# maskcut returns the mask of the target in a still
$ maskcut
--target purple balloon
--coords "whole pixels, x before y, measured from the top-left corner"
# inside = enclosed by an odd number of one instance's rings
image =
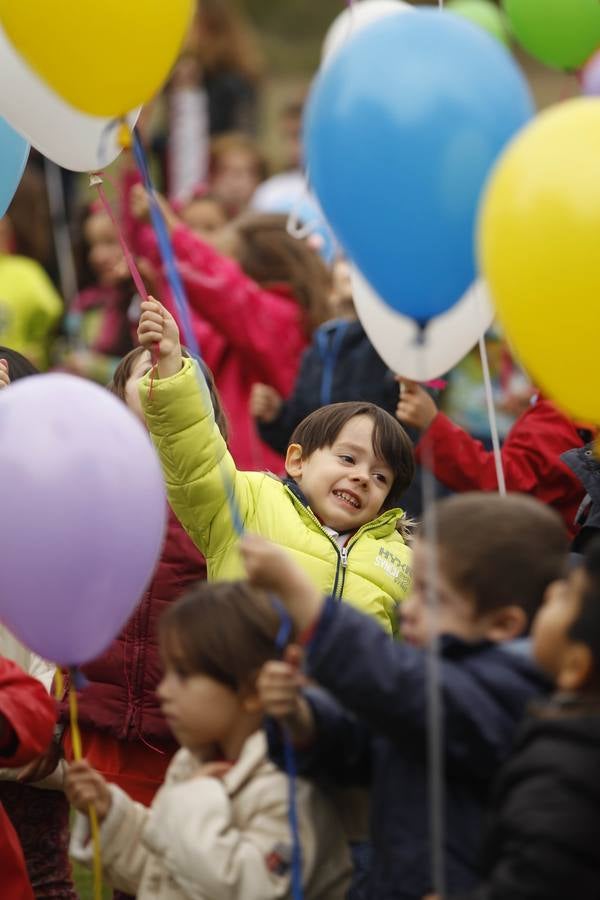
[[[587,96],[594,97],[600,96],[600,51],[597,51],[591,58],[582,70],[580,78],[581,82],[582,93]]]
[[[67,374],[51,374],[22,379],[0,392],[0,620],[27,646],[45,658],[63,665],[80,665],[98,656],[118,634],[142,595],[161,551],[166,519],[165,485],[157,457],[144,428],[122,402],[99,386]]]

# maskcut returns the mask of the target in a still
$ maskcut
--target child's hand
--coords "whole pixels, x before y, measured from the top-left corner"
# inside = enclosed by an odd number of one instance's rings
[[[62,749],[59,743],[53,741],[47,751],[43,754],[39,756],[20,770],[16,780],[20,783],[34,783],[45,779],[55,771],[62,757]]]
[[[300,670],[302,651],[297,645],[289,645],[285,651],[283,661],[269,661],[262,667],[257,683],[259,695],[265,714],[281,722],[291,733],[295,743],[309,743],[314,736],[314,721],[311,709],[300,691],[306,680]]]
[[[240,541],[240,550],[250,582],[255,586],[276,594],[286,606],[297,627],[302,630],[312,625],[319,616],[323,603],[320,593],[305,573],[283,549],[259,536],[247,534]]]
[[[159,365],[159,377],[166,377],[175,374],[181,369],[182,358],[178,327],[174,319],[164,306],[152,297],[141,303],[141,314],[138,326],[138,338],[141,345],[151,351],[158,345]]]
[[[426,390],[416,383],[398,376],[396,380],[400,383],[400,398],[396,410],[396,417],[401,423],[424,431],[430,426],[438,411],[435,403]]]
[[[141,221],[148,221],[150,218],[150,210],[151,206],[149,193],[144,186],[140,184],[135,184],[131,190],[129,198],[129,203],[131,214],[137,219]],[[167,226],[170,231],[182,223],[177,216],[171,207],[166,198],[157,192],[154,194]]]
[[[272,423],[279,413],[283,402],[282,398],[276,390],[268,385],[257,383],[252,386],[250,398],[250,412],[253,417],[266,424]]]
[[[112,803],[112,798],[106,781],[100,774],[90,767],[86,761],[73,762],[68,768],[65,780],[65,793],[70,804],[81,813],[87,814],[91,804],[95,807],[100,823],[106,818]]]
[[[9,385],[10,384],[10,380],[7,361],[4,359],[0,359],[0,389]]]

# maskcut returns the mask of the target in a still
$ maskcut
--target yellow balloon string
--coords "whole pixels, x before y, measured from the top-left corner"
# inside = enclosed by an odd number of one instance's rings
[[[55,699],[59,701],[62,700],[64,693],[64,680],[63,675],[61,669],[57,666],[55,671],[54,682],[54,691]]]
[[[102,867],[99,826],[96,809],[93,804],[89,805],[88,811],[93,847],[93,866],[94,900],[102,900]],[[78,723],[78,716],[77,699],[75,687],[71,685],[69,697],[70,725],[74,760],[79,762],[82,758],[82,749],[81,736]]]

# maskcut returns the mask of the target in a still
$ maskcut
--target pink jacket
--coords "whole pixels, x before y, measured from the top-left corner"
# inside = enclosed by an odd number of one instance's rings
[[[173,246],[190,305],[193,327],[204,360],[213,373],[230,426],[229,446],[237,466],[242,470],[270,470],[277,474],[283,472],[283,459],[262,441],[248,409],[252,384],[261,382],[271,385],[286,399],[294,385],[302,353],[309,343],[304,326],[304,313],[286,285],[272,285],[267,291],[247,276],[235,261],[222,255],[186,227],[182,226],[175,229],[172,235]],[[151,229],[146,226],[134,225],[129,221],[131,239],[136,253],[149,259],[158,268],[162,267],[157,244]],[[164,277],[161,299],[179,321],[174,302]]]

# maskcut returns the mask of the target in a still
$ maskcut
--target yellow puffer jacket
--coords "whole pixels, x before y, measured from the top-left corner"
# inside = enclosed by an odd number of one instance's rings
[[[154,381],[150,394],[150,375],[141,380],[140,393],[148,427],[161,459],[170,504],[186,530],[207,560],[209,579],[230,580],[244,577],[243,565],[236,547],[238,537],[233,522],[229,497],[232,491],[244,527],[286,548],[311,577],[322,592],[346,600],[360,610],[378,619],[387,631],[396,632],[395,608],[406,594],[410,585],[411,551],[395,527],[404,513],[399,509],[391,509],[361,527],[342,550],[325,531],[298,491],[268,473],[238,472],[215,423],[206,386],[197,376],[194,361],[186,360],[180,372],[170,378]]]

